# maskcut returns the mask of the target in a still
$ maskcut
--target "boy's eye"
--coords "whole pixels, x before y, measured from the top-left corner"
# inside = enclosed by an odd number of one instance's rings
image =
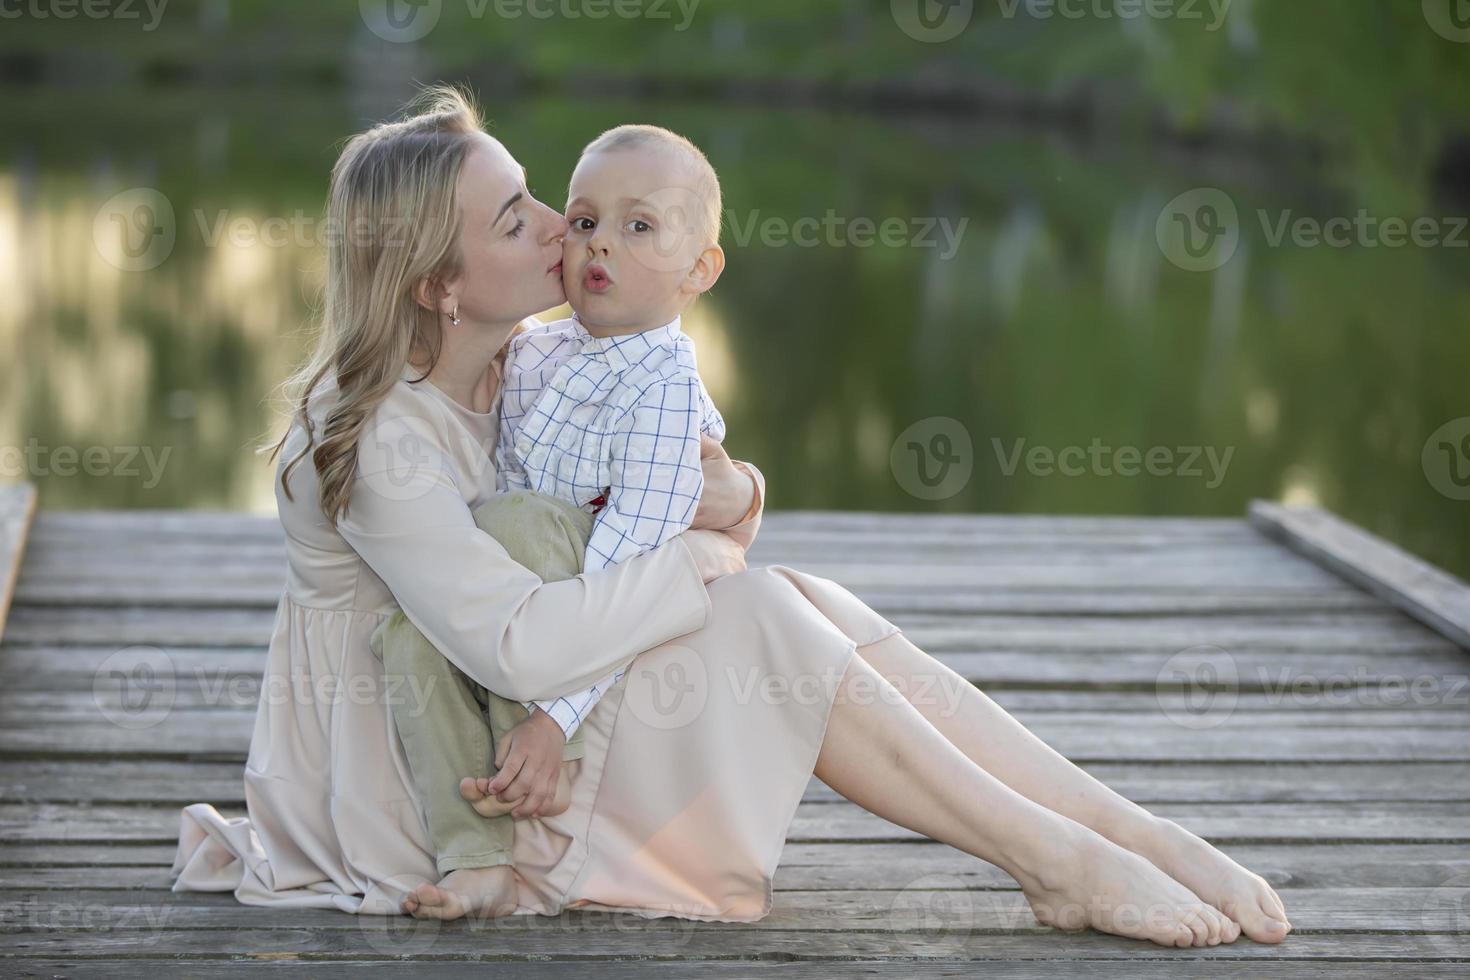
[[[571,226],[574,230],[581,231],[590,231],[594,225],[592,219],[584,217],[580,217],[575,219],[571,222]]]
[[[643,233],[651,230],[652,226],[646,221],[639,219],[633,219],[626,226],[628,230],[637,233]]]

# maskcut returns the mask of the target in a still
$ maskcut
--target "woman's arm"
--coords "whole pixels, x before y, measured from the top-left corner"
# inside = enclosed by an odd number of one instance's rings
[[[721,529],[743,547],[748,550],[757,535],[763,512],[765,493],[765,483],[763,474],[753,465],[743,461],[732,460],[732,464],[754,483],[754,498],[747,512],[740,522],[730,527]]]
[[[504,697],[523,702],[553,698],[584,689],[644,651],[703,627],[710,606],[701,571],[688,547],[677,538],[617,566],[545,585],[534,573],[514,562],[495,539],[479,529],[456,486],[454,466],[420,419],[404,419],[397,434],[391,421],[364,437],[358,475],[347,512],[338,523],[342,535],[392,592],[407,616],[448,659],[481,685]],[[405,477],[403,461],[388,458],[404,444],[414,447],[413,463]]]
[[[764,477],[756,467],[742,461],[732,461],[721,444],[706,436],[701,438],[701,463],[703,471],[703,490],[692,524],[693,528],[724,531],[743,548],[748,548],[753,541],[759,528],[765,493]]]

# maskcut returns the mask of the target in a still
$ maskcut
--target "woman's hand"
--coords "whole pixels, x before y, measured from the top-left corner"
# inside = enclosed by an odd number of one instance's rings
[[[513,817],[520,818],[538,815],[554,800],[561,771],[565,734],[560,725],[543,710],[537,707],[528,718],[512,728],[497,746],[495,763],[500,770],[489,785],[489,792],[503,803],[521,802],[510,812]]]
[[[734,574],[746,570],[745,549],[730,536],[719,531],[690,529],[683,532],[678,536],[689,549],[705,583],[729,574]]]
[[[736,467],[721,444],[707,435],[701,435],[701,463],[703,474],[703,490],[691,526],[692,528],[718,530],[730,527],[740,522],[754,504],[756,488],[754,479]]]

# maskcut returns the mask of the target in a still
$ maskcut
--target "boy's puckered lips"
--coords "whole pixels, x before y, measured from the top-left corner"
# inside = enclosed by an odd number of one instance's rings
[[[599,264],[594,263],[587,266],[583,273],[582,286],[586,291],[594,293],[603,293],[612,285],[612,281],[605,268]]]

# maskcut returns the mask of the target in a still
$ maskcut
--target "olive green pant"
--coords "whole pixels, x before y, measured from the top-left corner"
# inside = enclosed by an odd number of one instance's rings
[[[456,869],[512,864],[513,816],[481,817],[458,792],[464,776],[495,775],[495,748],[509,730],[530,716],[523,704],[498,696],[469,678],[428,642],[400,610],[378,627],[371,639],[372,650],[382,660],[385,676],[399,681],[396,690],[410,692],[392,703],[394,718],[426,816],[440,875]],[[473,512],[476,525],[499,541],[513,559],[550,583],[579,575],[594,517],[566,502],[537,492],[517,490],[497,495]],[[563,761],[581,758],[585,749],[580,726],[564,746]]]

